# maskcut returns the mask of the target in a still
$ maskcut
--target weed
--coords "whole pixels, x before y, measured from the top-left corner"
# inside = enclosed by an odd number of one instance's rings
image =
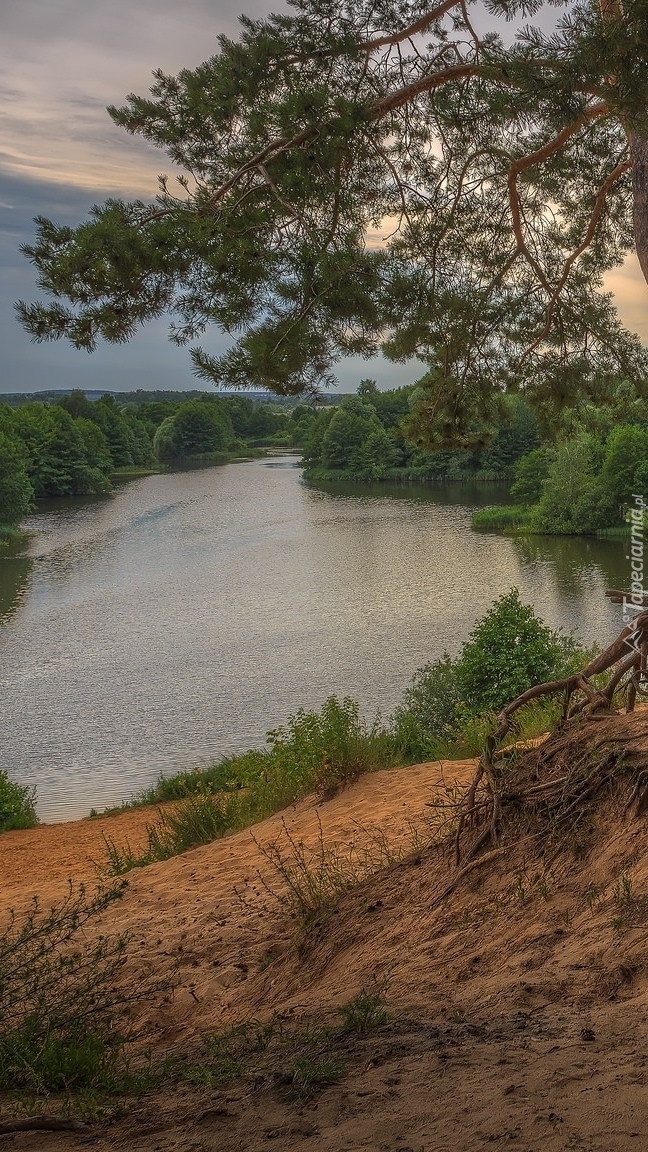
[[[378,990],[368,991],[363,987],[352,999],[338,1009],[338,1013],[342,1018],[344,1032],[352,1032],[365,1033],[386,1023],[389,1018],[381,995]]]
[[[363,845],[342,846],[338,843],[326,844],[321,823],[318,815],[318,838],[315,848],[310,848],[292,835],[282,821],[283,841],[279,839],[267,846],[262,845],[253,837],[255,844],[282,882],[282,891],[276,892],[261,878],[262,883],[268,892],[286,906],[300,928],[306,931],[317,924],[318,920],[332,911],[344,893],[358,886],[363,880],[400,859],[402,855],[391,850],[384,836],[379,833],[369,836]]]
[[[516,898],[522,903],[526,902],[528,893],[525,887],[525,875],[522,871],[518,871],[515,876],[515,879],[513,887],[513,892]]]
[[[595,907],[600,904],[603,894],[601,890],[594,885],[590,885],[585,895],[588,908],[592,913]]]
[[[293,1059],[287,1070],[292,1086],[290,1097],[295,1100],[309,1100],[324,1088],[336,1082],[341,1078],[343,1071],[341,1064],[333,1058],[327,1056],[317,1060],[312,1060],[306,1057],[298,1056]]]
[[[612,920],[612,926],[617,932],[628,926],[635,926],[644,922],[648,906],[648,897],[644,894],[637,894],[634,890],[632,878],[628,872],[624,871],[615,885],[612,897],[616,910],[616,914]]]
[[[192,794],[170,811],[158,811],[158,819],[146,827],[147,845],[140,853],[135,853],[127,840],[120,848],[110,837],[103,836],[108,861],[105,870],[108,875],[119,877],[133,868],[168,859],[195,846],[208,843],[223,836],[237,821],[237,798],[233,796],[226,800],[206,792]]]
[[[539,876],[536,882],[536,887],[541,898],[547,901],[551,898],[551,890],[545,876]]]
[[[35,826],[38,822],[35,807],[35,789],[20,785],[10,780],[6,772],[0,769],[0,833],[11,830],[27,829]]]
[[[137,1000],[154,996],[171,988],[171,980],[134,982],[123,975],[130,937],[125,933],[112,937],[98,935],[92,943],[81,942],[87,924],[123,894],[123,885],[99,891],[89,898],[82,886],[75,892],[71,885],[67,897],[44,913],[36,898],[21,921],[13,913],[0,938],[0,1090],[22,1089],[39,1095],[54,1091],[96,1090],[102,1092],[136,1089],[150,1081],[150,1072],[140,1063],[134,1067],[128,1058],[124,1026],[127,1007]]]

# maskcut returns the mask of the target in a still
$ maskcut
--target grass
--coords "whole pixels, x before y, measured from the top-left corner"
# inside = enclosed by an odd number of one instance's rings
[[[505,529],[530,530],[529,518],[530,514],[527,507],[519,505],[508,505],[506,506],[491,506],[480,509],[473,513],[471,524],[473,529],[486,531],[491,530],[495,531]]]
[[[237,1080],[244,1079],[254,1084],[257,1091],[264,1081],[282,1090],[288,1100],[299,1102],[313,1099],[328,1086],[339,1081],[345,1072],[341,1049],[348,1052],[349,1039],[353,1034],[361,1036],[388,1023],[388,1014],[381,993],[362,988],[353,998],[338,1008],[335,1014],[338,1020],[324,1023],[320,1017],[316,1019],[274,1015],[266,1024],[256,1020],[246,1021],[225,1032],[203,1037],[199,1056],[187,1065],[182,1074],[187,1082],[210,1088],[222,1088]]]
[[[298,711],[285,726],[269,731],[267,750],[251,750],[241,756],[227,758],[208,769],[182,773],[171,779],[160,779],[156,785],[136,799],[135,804],[158,804],[169,801],[178,801],[172,811],[159,811],[157,819],[146,827],[147,845],[142,851],[135,853],[127,842],[120,846],[110,838],[105,838],[107,855],[106,871],[110,875],[122,875],[131,869],[169,858],[192,847],[210,842],[230,832],[242,829],[285,807],[307,793],[317,790],[323,798],[332,796],[337,789],[355,780],[363,773],[394,765],[399,758],[390,733],[381,726],[379,717],[370,727],[361,719],[357,703],[345,697],[342,702],[331,696],[319,712]]]
[[[262,845],[253,837],[256,846],[271,866],[280,884],[277,890],[262,880],[263,885],[273,898],[285,907],[300,932],[305,933],[316,926],[336,908],[342,895],[354,889],[366,879],[400,860],[407,854],[407,850],[395,851],[381,833],[365,834],[362,843],[356,840],[350,845],[325,842],[322,826],[318,816],[319,831],[316,845],[313,849],[293,837],[283,821],[281,836],[267,846]]]
[[[148,1086],[154,1073],[148,1060],[132,1061],[128,1049],[128,1010],[134,1002],[170,992],[173,980],[129,977],[126,967],[131,937],[127,934],[85,936],[87,927],[124,893],[122,884],[87,895],[83,886],[75,891],[71,884],[66,899],[45,911],[36,898],[22,918],[13,914],[0,937],[0,1090],[26,1092],[37,1098],[57,1094],[134,1092]]]
[[[35,807],[35,789],[20,785],[10,780],[6,772],[0,769],[0,833],[7,831],[31,828],[38,823]]]

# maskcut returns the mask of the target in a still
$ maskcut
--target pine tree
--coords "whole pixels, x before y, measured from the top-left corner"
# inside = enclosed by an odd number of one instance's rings
[[[369,355],[379,346],[396,361],[418,356],[427,367],[415,397],[411,427],[423,443],[471,447],[481,442],[483,423],[499,416],[503,391],[520,389],[543,416],[583,396],[598,398],[620,376],[641,390],[648,376],[646,356],[638,340],[622,329],[600,277],[634,247],[648,279],[648,0],[576,0],[549,35],[527,24],[540,0],[484,0],[489,14],[519,21],[516,37],[475,31],[475,0],[441,0],[432,8],[406,0],[293,0],[292,14],[243,21],[238,42],[221,36],[217,56],[175,77],[157,71],[150,95],[109,110],[115,123],[163,148],[184,173],[175,192],[163,178],[155,203],[107,201],[76,231],[39,218],[37,240],[25,249],[53,303],[17,305],[21,320],[36,340],[63,338],[91,351],[99,338],[123,342],[146,320],[170,312],[172,341],[193,344],[210,323],[237,337],[232,349],[218,359],[192,347],[195,373],[236,386],[255,384],[282,394],[312,392],[331,381],[335,360],[344,354]],[[390,236],[383,245],[370,242],[377,229]]]

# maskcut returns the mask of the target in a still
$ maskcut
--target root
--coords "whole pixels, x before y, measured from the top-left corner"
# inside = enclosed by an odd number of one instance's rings
[[[614,781],[614,769],[619,757],[618,751],[610,750],[594,763],[585,759],[560,764],[561,774],[543,781],[539,778],[560,762],[562,752],[574,751],[574,734],[585,719],[603,718],[611,713],[615,699],[624,699],[627,713],[633,711],[638,693],[646,694],[648,678],[648,611],[642,611],[613,643],[582,669],[565,678],[536,685],[517,697],[498,714],[496,728],[489,735],[472,781],[462,802],[454,843],[455,865],[471,861],[489,844],[498,851],[504,813],[514,807],[531,815],[542,814],[556,829],[569,825],[585,811],[602,788]],[[536,782],[530,785],[528,779],[516,789],[502,787],[506,769],[506,752],[499,747],[510,731],[515,712],[532,701],[557,695],[563,696],[562,712],[556,737],[536,750]],[[626,807],[630,807],[640,796],[648,783],[648,772],[641,772]],[[480,826],[478,833],[464,851],[463,841],[468,831]],[[611,673],[603,689],[591,681],[607,672]],[[464,873],[462,868],[451,884],[450,891]]]

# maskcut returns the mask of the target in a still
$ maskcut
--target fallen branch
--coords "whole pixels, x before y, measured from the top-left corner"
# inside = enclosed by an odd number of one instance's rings
[[[50,1116],[44,1114],[12,1119],[0,1122],[0,1135],[29,1131],[87,1131],[87,1125],[70,1118]]]

